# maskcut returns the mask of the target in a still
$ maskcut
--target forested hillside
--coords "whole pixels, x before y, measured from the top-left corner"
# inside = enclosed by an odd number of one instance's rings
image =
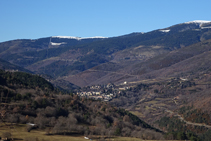
[[[30,132],[32,130],[38,130],[48,129],[46,133],[48,135],[67,135],[65,134],[74,135],[78,134],[91,137],[94,135],[100,135],[107,138],[113,136],[135,137],[145,139],[163,139],[163,133],[144,122],[134,115],[129,112],[119,108],[111,106],[110,103],[81,98],[74,94],[68,93],[65,94],[57,90],[48,82],[44,79],[38,76],[25,73],[17,72],[12,73],[3,71],[1,70],[0,76],[1,82],[0,86],[1,100],[1,105],[0,109],[1,113],[1,126],[10,126],[11,123],[22,124],[31,123],[26,127],[26,132]],[[32,122],[35,126],[30,125]]]

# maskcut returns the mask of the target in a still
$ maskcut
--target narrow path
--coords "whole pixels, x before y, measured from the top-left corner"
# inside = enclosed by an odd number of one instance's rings
[[[211,126],[209,125],[204,124],[206,123],[195,123],[188,121],[185,120],[182,116],[177,113],[174,113],[173,111],[165,109],[165,111],[171,113],[171,114],[175,114],[175,116],[177,116],[180,120],[185,122],[186,124],[198,126],[203,126],[209,128],[211,128]]]

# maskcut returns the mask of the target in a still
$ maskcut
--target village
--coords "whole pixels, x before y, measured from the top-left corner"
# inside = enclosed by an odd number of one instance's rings
[[[120,87],[110,83],[106,84],[108,85],[96,85],[84,87],[84,88],[77,92],[77,94],[79,97],[83,97],[96,100],[109,101],[116,97],[117,95],[121,93],[122,89],[123,90],[129,89],[129,87]]]

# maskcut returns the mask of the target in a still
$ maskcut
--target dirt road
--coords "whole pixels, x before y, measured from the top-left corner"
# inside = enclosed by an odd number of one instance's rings
[[[169,113],[174,114],[174,116],[177,116],[180,120],[185,122],[187,124],[197,126],[203,126],[209,128],[211,128],[211,126],[209,125],[204,124],[206,123],[195,123],[188,121],[185,120],[182,116],[177,113],[174,113],[173,111],[165,109],[165,111]]]

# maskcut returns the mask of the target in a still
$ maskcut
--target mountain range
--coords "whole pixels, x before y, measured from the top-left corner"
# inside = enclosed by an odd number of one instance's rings
[[[38,74],[46,79],[56,86],[68,90],[83,88],[89,90],[89,87],[84,86],[101,85],[110,83],[125,90],[119,92],[109,103],[119,108],[123,108],[131,112],[152,126],[165,132],[172,133],[166,139],[187,139],[196,140],[195,137],[208,141],[211,130],[207,130],[211,127],[210,93],[211,87],[211,55],[211,21],[197,21],[185,22],[161,29],[154,30],[146,33],[140,32],[132,33],[116,37],[92,37],[86,38],[67,36],[55,36],[37,39],[33,40],[29,39],[19,39],[0,43],[0,69],[11,71],[20,71]]]
[[[193,21],[174,25],[163,29],[154,30],[146,33],[138,32],[116,37],[105,38],[103,37],[97,37],[85,38],[66,36],[55,36],[37,39],[33,40],[29,39],[19,39],[0,43],[0,58],[10,63],[28,70],[37,74],[46,74],[51,76],[55,83],[59,81],[65,81],[68,83],[72,83],[81,87],[91,85],[112,83],[119,84],[125,81],[137,81],[148,78],[148,74],[173,65],[198,54],[196,53],[192,54],[190,45],[196,44],[200,42],[207,42],[207,40],[211,38],[211,21]],[[176,54],[177,51],[182,52],[186,48],[190,48],[190,50],[186,50],[186,54],[172,57],[171,53]],[[162,64],[159,60],[164,61]],[[171,60],[167,59],[171,56]],[[163,58],[165,55],[167,58]]]

